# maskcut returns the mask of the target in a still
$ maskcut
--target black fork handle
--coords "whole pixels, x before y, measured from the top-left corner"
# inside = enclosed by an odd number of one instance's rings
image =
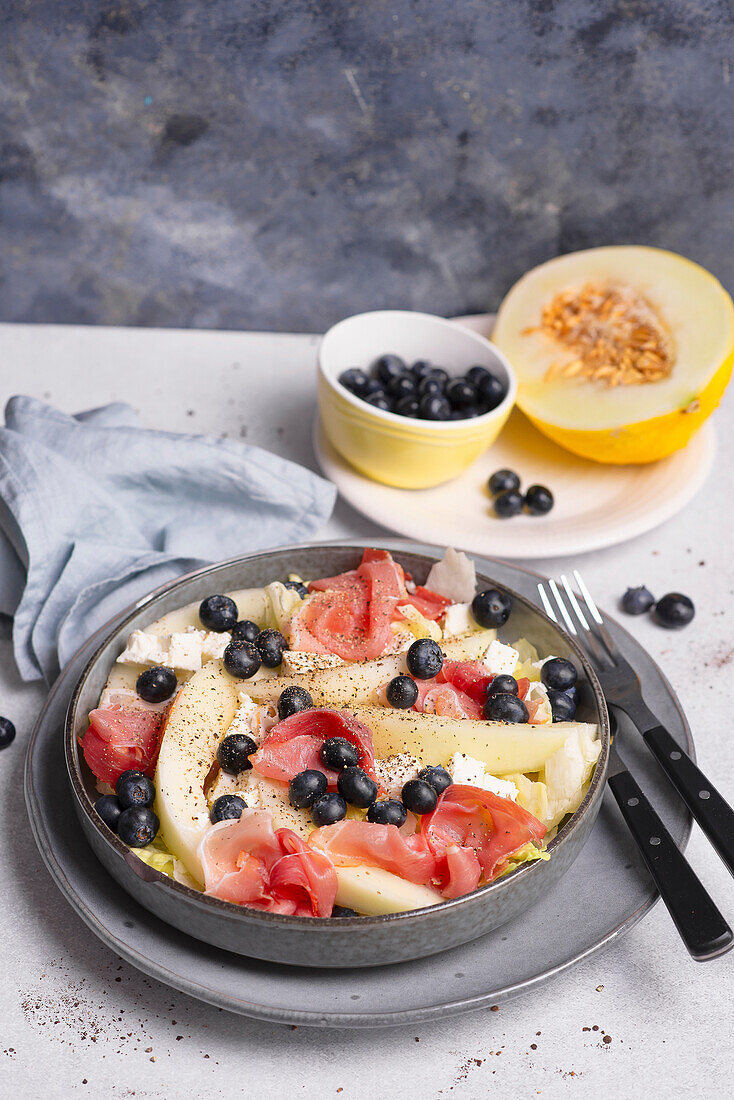
[[[670,734],[661,724],[642,731],[645,741],[692,814],[732,874],[734,874],[734,810]]]
[[[608,778],[608,783],[662,898],[691,956],[697,961],[704,961],[718,957],[730,949],[734,941],[734,934],[648,800],[629,771],[623,770]]]

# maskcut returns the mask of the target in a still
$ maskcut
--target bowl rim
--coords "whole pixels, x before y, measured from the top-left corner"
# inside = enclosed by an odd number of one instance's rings
[[[419,311],[403,310],[375,310],[352,315],[343,318],[330,327],[320,340],[317,359],[318,372],[330,389],[357,411],[393,426],[411,427],[427,434],[457,434],[471,426],[480,429],[509,414],[516,403],[518,387],[516,375],[507,357],[491,340],[454,320]],[[399,415],[373,406],[350,393],[322,363],[322,349],[327,341],[340,327],[362,318],[383,318],[392,316],[410,317],[448,328],[484,350],[489,349],[505,371],[508,388],[503,400],[493,409],[477,417],[445,421],[417,420]]]
[[[351,542],[333,541],[284,545],[226,559],[192,571],[160,586],[112,619],[102,638],[82,670],[69,700],[64,726],[64,752],[67,774],[77,806],[108,847],[145,883],[171,890],[185,902],[210,913],[218,912],[239,921],[262,921],[273,927],[313,929],[317,934],[335,930],[334,917],[305,917],[270,913],[209,896],[182,883],[146,864],[109,829],[97,814],[82,777],[79,747],[74,734],[80,695],[113,635],[123,630],[140,612],[185,583],[208,575],[226,566],[233,566],[280,552],[309,551],[322,549],[358,551],[367,545],[360,540]],[[610,732],[608,711],[599,680],[583,649],[564,629],[531,601],[506,585],[499,585],[510,597],[541,618],[569,646],[582,669],[592,691],[599,716],[600,753],[595,765],[586,795],[577,809],[561,827],[546,849],[552,854],[569,840],[592,805],[603,793],[609,760]],[[534,860],[470,893],[417,909],[371,916],[338,917],[338,928],[363,929],[368,926],[413,922],[489,897],[489,892],[503,892],[520,879],[541,872],[546,861]],[[431,554],[413,551],[406,545],[405,552],[432,562],[441,559]],[[477,575],[492,582],[492,578],[478,570]],[[431,546],[431,550],[446,552],[441,546]],[[374,540],[371,545],[379,548],[382,540]],[[391,553],[400,553],[392,543]]]

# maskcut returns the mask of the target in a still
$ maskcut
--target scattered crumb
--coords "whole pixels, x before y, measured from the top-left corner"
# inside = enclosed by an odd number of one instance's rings
[[[491,1011],[496,1012],[500,1011],[499,1010],[499,1006],[498,1005],[495,1005],[491,1006]]]
[[[607,1034],[603,1036],[603,1041],[605,1044],[609,1044],[613,1041],[611,1035]]]
[[[603,991],[604,987],[603,985],[600,985],[596,987],[596,991],[599,992]]]
[[[530,1046],[532,1050],[537,1050],[537,1044],[535,1043],[531,1043]]]

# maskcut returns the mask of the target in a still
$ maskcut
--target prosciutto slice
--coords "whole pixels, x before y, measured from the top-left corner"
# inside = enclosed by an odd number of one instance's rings
[[[436,873],[436,858],[421,835],[404,836],[396,826],[373,823],[363,820],[344,820],[333,825],[321,827],[310,834],[309,843],[314,847],[323,850],[336,866],[352,866],[366,864],[382,868],[411,882],[425,885],[432,881]]]
[[[337,773],[326,767],[320,760],[319,751],[325,740],[334,737],[342,737],[354,745],[358,753],[360,767],[375,779],[372,733],[366,726],[349,713],[325,709],[313,709],[308,711],[299,712],[273,726],[258,751],[250,758],[254,769],[264,776],[286,782],[305,769],[311,769],[323,772],[327,777],[329,790],[337,790]]]
[[[137,769],[152,777],[154,773],[166,714],[115,705],[94,710],[89,715],[90,725],[80,739],[84,759],[97,779],[114,787],[122,772],[130,769]]]
[[[205,893],[223,900],[270,912],[287,915],[327,917],[331,915],[337,889],[337,880],[333,864],[323,853],[311,849],[292,830],[280,829],[274,832],[269,811],[245,809],[240,819],[220,822],[208,828],[199,846],[198,853],[205,874]]]

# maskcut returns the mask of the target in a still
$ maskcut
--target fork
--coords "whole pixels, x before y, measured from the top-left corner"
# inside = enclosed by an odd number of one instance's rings
[[[591,626],[566,576],[559,578],[576,621],[569,612],[556,580],[550,579],[548,585],[565,626],[582,644],[596,672],[608,703],[618,707],[627,713],[662,766],[692,813],[709,837],[729,869],[734,871],[734,812],[644,703],[638,676],[616,646],[592,597],[579,572],[573,573],[587,611],[595,626]],[[714,958],[730,949],[734,942],[734,934],[621,758],[612,738],[608,783],[659,891],[691,955],[698,961]],[[538,583],[538,592],[545,611],[552,620],[561,625],[543,584]],[[611,711],[614,729],[617,720]]]

